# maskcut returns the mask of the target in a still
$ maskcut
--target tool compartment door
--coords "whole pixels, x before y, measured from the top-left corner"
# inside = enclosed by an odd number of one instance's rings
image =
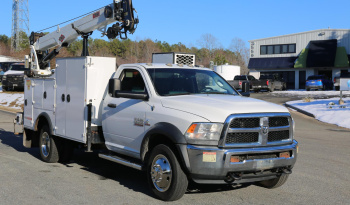
[[[56,82],[57,86],[56,93],[56,135],[76,141],[84,143],[86,142],[85,132],[86,134],[85,117],[85,92],[86,80],[85,66],[86,58],[63,58],[57,60],[58,67],[56,70]]]
[[[86,88],[85,90],[86,84],[86,58],[79,58],[75,59],[70,59],[67,61],[66,90],[66,136],[80,142],[85,142],[86,138],[83,133],[86,133],[85,119],[86,105]]]
[[[25,102],[24,103],[24,127],[31,128],[33,128],[33,103],[32,105],[33,97],[33,90],[32,83],[33,83],[31,78],[25,78],[24,97]]]

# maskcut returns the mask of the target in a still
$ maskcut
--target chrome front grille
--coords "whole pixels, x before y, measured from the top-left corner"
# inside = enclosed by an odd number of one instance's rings
[[[257,143],[259,139],[259,133],[252,133],[246,132],[248,133],[228,133],[228,135],[226,137],[226,144],[239,143]]]
[[[270,117],[269,120],[269,127],[273,127],[288,126],[289,124],[288,117]]]
[[[285,130],[281,131],[272,131],[268,133],[268,142],[273,142],[287,140],[289,139],[289,130]]]
[[[283,144],[291,143],[293,139],[293,122],[291,117],[289,113],[264,113],[260,114],[244,114],[232,115],[228,117],[225,123],[223,131],[219,145],[222,147],[248,147],[263,146]]]
[[[260,127],[260,118],[238,118],[233,120],[232,120],[230,124],[230,128],[253,128]]]

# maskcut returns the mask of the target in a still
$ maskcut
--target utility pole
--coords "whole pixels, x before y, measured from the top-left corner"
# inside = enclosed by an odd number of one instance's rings
[[[12,22],[11,43],[11,49],[16,51],[21,50],[22,47],[25,42],[29,42],[28,36],[29,34],[29,13],[28,0],[13,0],[12,9]]]

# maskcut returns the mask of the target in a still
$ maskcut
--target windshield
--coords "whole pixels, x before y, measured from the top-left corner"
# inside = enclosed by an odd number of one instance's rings
[[[23,66],[25,65],[11,65],[9,70],[16,71],[25,71],[30,69],[27,69]]]
[[[167,68],[165,69],[148,69],[148,72],[152,80],[156,90],[159,95],[164,96],[184,95],[191,94],[225,94],[238,95],[234,89],[221,77],[213,71],[206,70],[184,69],[175,69]]]
[[[244,76],[236,76],[235,75],[234,80],[246,80],[246,77]]]
[[[248,80],[252,81],[250,80],[256,80],[254,76],[248,76]]]

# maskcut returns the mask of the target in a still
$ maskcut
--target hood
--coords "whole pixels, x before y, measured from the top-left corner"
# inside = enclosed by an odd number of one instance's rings
[[[165,97],[161,100],[164,107],[178,110],[194,114],[202,117],[212,122],[224,122],[229,115],[234,114],[259,113],[283,113],[290,112],[284,107],[279,105],[256,99],[246,97],[227,95],[217,95],[213,94],[211,95],[202,94],[198,95],[189,95],[177,96]]]
[[[6,74],[3,75],[24,75],[24,71],[14,71],[10,70],[4,73]]]

